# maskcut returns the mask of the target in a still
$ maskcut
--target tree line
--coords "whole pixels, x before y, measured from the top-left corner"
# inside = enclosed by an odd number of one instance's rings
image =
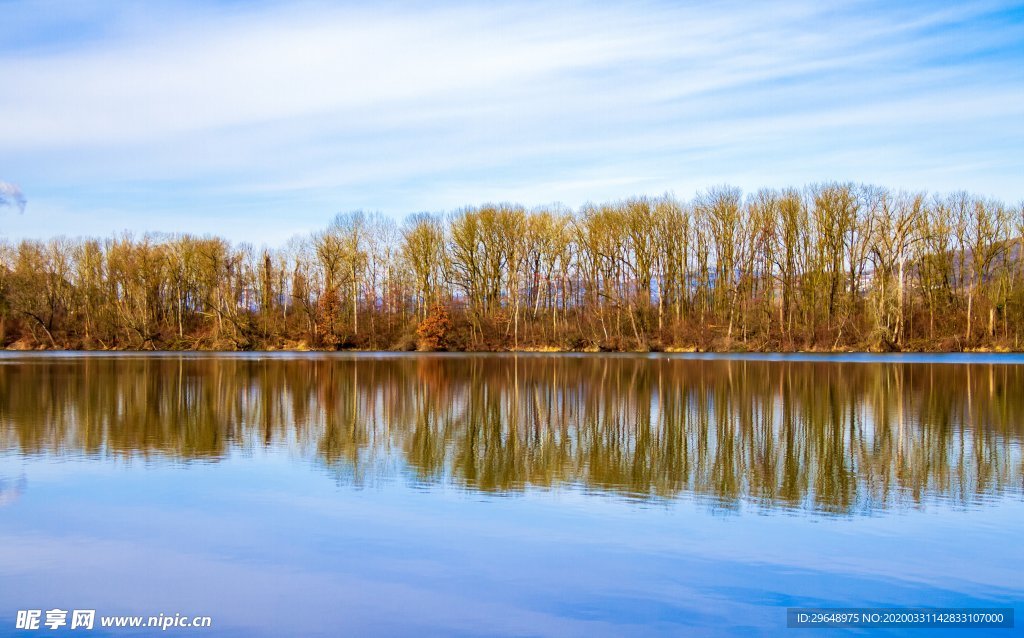
[[[956,350],[991,348],[1019,350],[1024,303],[1024,207],[960,192],[943,195],[896,191],[868,185],[828,183],[797,189],[763,189],[748,195],[729,185],[711,188],[686,201],[670,196],[633,198],[570,210],[558,206],[530,209],[514,204],[488,204],[443,214],[415,214],[400,222],[379,213],[354,212],[337,215],[324,230],[290,239],[284,246],[258,248],[217,237],[175,234],[0,243],[0,344],[16,348],[144,349],[305,349],[496,350],[545,348],[579,350]]]

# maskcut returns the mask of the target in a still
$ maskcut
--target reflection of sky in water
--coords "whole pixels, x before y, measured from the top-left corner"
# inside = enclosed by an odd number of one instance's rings
[[[15,479],[7,478],[0,476],[0,507],[14,503],[21,495],[24,490],[26,482],[25,476],[23,475]]]
[[[1024,593],[1018,571],[1024,557],[1018,538],[1024,507],[1016,498],[968,510],[934,504],[922,510],[890,511],[872,516],[822,517],[741,508],[724,513],[693,501],[637,502],[568,487],[495,497],[442,484],[423,486],[398,475],[361,489],[336,481],[318,468],[272,451],[212,464],[64,461],[51,458],[0,457],[2,468],[28,476],[26,493],[0,517],[0,600],[5,618],[22,608],[95,608],[101,613],[182,612],[211,615],[219,629],[268,635],[335,635],[340,631],[384,633],[597,635],[672,634],[688,626],[707,630],[745,625],[782,631],[786,605],[1014,605]]]
[[[803,360],[790,369],[771,363],[659,361],[664,376],[652,375],[648,357],[521,359],[547,362],[511,368],[508,356],[479,368],[480,357],[401,358],[331,359],[280,358],[281,363],[253,369],[254,357],[200,358],[87,358],[90,368],[16,367],[0,356],[0,455],[0,635],[12,634],[17,609],[95,608],[99,614],[181,614],[213,616],[215,631],[181,630],[178,635],[504,635],[603,636],[784,632],[786,606],[1014,606],[1024,597],[1022,529],[1024,374],[1015,366],[935,366],[827,368]],[[544,412],[549,372],[575,412]],[[758,490],[783,483],[785,459],[800,482],[795,500]],[[562,418],[574,427],[562,448],[542,436]],[[788,432],[793,440],[790,457],[764,439]],[[689,388],[682,412],[672,412],[671,388]],[[671,439],[662,428],[686,412],[684,425]],[[834,503],[815,501],[825,489],[851,498]],[[679,458],[694,463],[678,482]],[[779,480],[753,476],[775,467]],[[109,635],[146,635],[144,631],[116,630]]]

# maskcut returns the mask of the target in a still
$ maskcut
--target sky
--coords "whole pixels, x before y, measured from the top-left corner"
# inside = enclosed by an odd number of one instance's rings
[[[964,190],[1016,203],[1024,199],[1024,2],[436,2],[127,2],[0,0],[0,185],[21,190],[26,206],[0,206],[0,240],[158,231],[211,234],[270,247],[325,225],[339,212],[363,209],[403,219],[412,212],[443,212],[486,201],[568,206],[667,192],[687,200],[708,187],[729,183],[745,190],[847,180],[928,192]]]

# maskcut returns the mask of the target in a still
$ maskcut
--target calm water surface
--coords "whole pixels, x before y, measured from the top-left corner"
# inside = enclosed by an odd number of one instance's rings
[[[0,355],[0,635],[13,634],[17,609],[96,609],[98,614],[209,614],[214,628],[170,631],[162,635],[525,635],[584,636],[783,633],[789,606],[994,606],[1022,608],[1024,553],[1024,359],[1017,357],[711,357],[604,355],[58,355]],[[147,631],[120,629],[108,635],[145,636]]]

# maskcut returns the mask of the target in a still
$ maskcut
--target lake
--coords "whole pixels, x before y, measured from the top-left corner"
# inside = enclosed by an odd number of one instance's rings
[[[1009,355],[889,356],[779,356],[507,354],[10,354],[0,355],[0,635],[38,635],[15,629],[18,610],[96,610],[96,615],[209,616],[211,628],[96,629],[84,635],[308,636],[383,635],[677,636],[785,633],[789,607],[1015,607],[1024,597],[1024,453],[1024,357]],[[77,634],[64,626],[52,635]]]

